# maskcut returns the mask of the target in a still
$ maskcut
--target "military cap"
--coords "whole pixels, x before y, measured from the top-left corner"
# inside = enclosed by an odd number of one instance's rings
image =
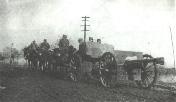
[[[63,34],[63,38],[67,38],[67,35]]]
[[[89,41],[92,41],[93,43],[93,37],[89,37]]]
[[[83,39],[81,38],[79,38],[78,41],[79,42],[83,41]]]
[[[97,42],[100,43],[101,43],[101,39],[97,39]]]

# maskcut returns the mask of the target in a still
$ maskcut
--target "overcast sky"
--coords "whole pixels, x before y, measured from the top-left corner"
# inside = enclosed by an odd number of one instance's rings
[[[92,25],[87,28],[91,31],[86,36],[92,36],[95,38],[101,38],[102,42],[111,44],[115,46],[115,49],[121,50],[134,51],[140,51],[146,53],[151,53],[153,56],[158,57],[162,56],[165,57],[168,66],[173,66],[173,61],[172,48],[171,44],[169,26],[172,28],[174,44],[176,47],[176,20],[175,16],[176,12],[175,4],[176,4],[175,0],[0,0],[0,50],[6,46],[10,46],[10,43],[14,42],[14,47],[21,48],[28,44],[33,40],[36,40],[39,44],[46,37],[50,43],[55,42],[59,37],[63,36],[60,34],[67,34],[72,43],[77,45],[77,39],[83,36],[83,32],[81,32],[82,27],[79,25],[83,24],[81,16],[90,16],[88,24]]]

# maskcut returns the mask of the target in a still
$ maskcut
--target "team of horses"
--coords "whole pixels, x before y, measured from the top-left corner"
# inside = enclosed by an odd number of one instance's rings
[[[58,67],[56,66],[69,66],[70,59],[73,54],[76,50],[73,46],[70,46],[64,49],[56,48],[55,48],[51,50],[46,50],[38,48],[36,50],[29,48],[31,47],[26,47],[23,49],[24,55],[24,57],[26,61],[29,68],[31,69],[44,71],[49,70],[54,70]]]

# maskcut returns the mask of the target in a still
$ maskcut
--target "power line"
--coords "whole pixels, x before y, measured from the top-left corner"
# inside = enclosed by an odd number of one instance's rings
[[[87,26],[91,26],[89,25],[87,25],[87,21],[89,21],[87,19],[91,17],[84,16],[83,18],[82,16],[83,20],[81,21],[84,21],[84,25],[80,25],[83,26],[84,26],[84,30],[81,31],[84,31],[84,42],[86,42],[86,32],[90,30],[87,30]]]

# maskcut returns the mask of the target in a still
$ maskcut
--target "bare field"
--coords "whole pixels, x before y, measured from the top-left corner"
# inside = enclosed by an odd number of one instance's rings
[[[88,83],[86,82],[73,82],[59,77],[58,73],[43,73],[35,71],[31,71],[27,69],[23,68],[10,68],[7,66],[1,66],[0,71],[0,83],[1,85],[6,87],[6,89],[0,89],[0,101],[3,102],[176,102],[176,95],[173,94],[167,91],[151,89],[152,90],[142,89],[138,88],[136,85],[130,82],[126,81],[118,81],[113,88],[103,88],[99,83],[93,82]]]

